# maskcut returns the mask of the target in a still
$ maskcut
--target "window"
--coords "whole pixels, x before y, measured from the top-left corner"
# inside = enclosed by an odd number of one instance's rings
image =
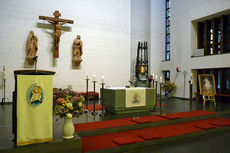
[[[170,81],[170,71],[164,71],[164,76],[165,74],[164,79],[165,77],[165,83],[169,81]],[[165,92],[166,96],[168,93],[166,90]]]
[[[217,25],[217,54],[220,54],[221,53],[221,49],[220,51],[221,47],[221,25],[220,20],[218,20]]]
[[[224,15],[219,17],[210,19],[202,22],[198,22],[197,25],[197,49],[204,49],[204,55],[212,55],[217,54],[230,53],[230,15]]]
[[[165,71],[165,82],[170,81],[170,71]]]
[[[225,76],[226,80],[226,90],[224,90],[228,93],[226,94],[230,94],[230,69],[226,69],[226,78]]]
[[[166,0],[166,34],[165,39],[166,43],[165,48],[165,60],[168,61],[170,60],[170,16],[171,18],[170,11],[170,0]]]
[[[209,28],[210,32],[210,42],[209,51],[212,56],[213,52],[213,26],[211,23]]]

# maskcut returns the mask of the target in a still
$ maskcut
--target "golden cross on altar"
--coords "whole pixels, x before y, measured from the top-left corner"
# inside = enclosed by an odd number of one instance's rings
[[[68,23],[73,24],[74,21],[73,20],[63,19],[58,18],[61,17],[61,12],[60,14],[58,10],[57,10],[53,13],[54,17],[40,16],[39,15],[39,19],[48,21],[50,23],[54,25],[54,36],[53,34],[54,40],[54,45],[55,43],[54,50],[54,58],[58,58],[59,56],[59,45],[61,34],[61,25]]]

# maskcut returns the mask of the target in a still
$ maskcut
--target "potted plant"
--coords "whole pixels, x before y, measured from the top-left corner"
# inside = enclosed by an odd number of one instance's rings
[[[177,87],[175,83],[173,82],[167,81],[169,82],[166,82],[163,86],[163,90],[167,92],[167,95],[171,97],[172,96],[175,94]]]
[[[73,138],[74,130],[74,128],[72,120],[73,117],[78,117],[83,114],[83,102],[85,101],[84,96],[83,96],[76,92],[72,90],[71,86],[69,86],[69,87],[65,89],[59,88],[54,88],[53,93],[53,106],[54,114],[55,114],[61,118],[63,118],[65,119],[62,131],[64,139],[68,139]]]

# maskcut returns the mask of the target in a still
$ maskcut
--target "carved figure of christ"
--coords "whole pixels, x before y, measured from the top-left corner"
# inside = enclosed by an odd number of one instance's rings
[[[60,19],[61,13],[58,13],[60,12],[56,10],[53,14],[54,16],[55,17],[39,16],[39,19],[48,21],[50,23],[54,25],[54,36],[53,34],[54,40],[54,58],[59,58],[59,45],[61,34],[61,25],[68,23],[73,24],[73,20],[64,19]]]

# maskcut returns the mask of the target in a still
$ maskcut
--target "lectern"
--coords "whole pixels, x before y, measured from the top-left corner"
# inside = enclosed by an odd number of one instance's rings
[[[14,70],[15,84],[15,89],[13,93],[13,109],[12,114],[13,112],[12,118],[13,116],[12,123],[13,127],[12,131],[15,137],[15,142],[17,146],[22,146],[37,143],[52,141],[53,138],[52,133],[52,120],[53,94],[53,75],[56,73],[52,71],[40,70]]]

